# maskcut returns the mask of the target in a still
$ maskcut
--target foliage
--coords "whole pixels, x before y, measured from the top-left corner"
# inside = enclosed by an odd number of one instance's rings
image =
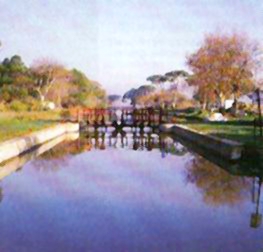
[[[46,99],[46,97],[51,88],[53,88],[55,84],[56,85],[63,83],[67,81],[69,77],[68,75],[69,75],[68,71],[61,65],[55,62],[54,62],[47,60],[43,60],[36,62],[31,68],[31,73],[34,79],[33,87],[37,92],[39,94],[39,98],[44,102]],[[57,93],[59,93],[65,89],[61,87],[57,89]]]
[[[121,100],[121,96],[120,95],[112,94],[114,95],[109,95],[107,98],[110,104],[111,103],[112,103],[119,100],[120,98]]]
[[[133,88],[131,89],[124,94],[123,96],[123,100],[124,100],[128,99],[133,100],[136,94],[136,90],[137,89]]]
[[[169,90],[162,89],[158,91],[154,86],[150,85],[143,85],[136,89],[134,87],[124,94],[123,100],[129,99],[131,100],[131,104],[135,105],[139,105],[143,107],[169,107],[181,109],[192,107],[196,105],[192,100],[186,97],[181,93],[174,86],[170,86]],[[152,75],[146,79],[154,84],[161,84],[168,81],[173,82],[177,81],[178,78],[183,78],[185,81],[190,75],[186,71],[182,70],[177,70],[166,73],[165,75]]]
[[[137,104],[147,107],[155,107],[157,108],[161,106],[162,107],[170,107],[179,109],[183,109],[191,107],[194,105],[192,101],[186,98],[186,97],[175,90],[171,91],[172,90],[168,90],[166,91],[162,91],[153,93],[138,97],[137,100]]]
[[[9,106],[11,110],[13,110],[17,112],[24,111],[28,110],[28,108],[27,104],[24,103],[18,100],[13,100],[10,104]]]
[[[11,85],[5,85],[0,89],[0,93],[1,101],[9,103],[10,102],[15,99],[25,99],[28,95],[28,89],[23,87],[19,87]]]
[[[189,73],[185,72],[187,71],[181,70],[174,70],[176,71],[172,71],[168,72],[164,75],[168,81],[173,82],[179,77],[187,78],[189,77]]]
[[[37,100],[39,99],[35,99],[31,96],[29,96],[25,99],[25,103],[26,103],[28,107],[28,111],[40,111],[42,109],[42,105],[41,101]]]
[[[5,103],[3,102],[1,102],[0,105],[0,112],[4,112],[8,110],[8,109]]]
[[[88,79],[85,74],[75,69],[69,70],[60,64],[46,59],[40,60],[34,63],[32,67],[28,68],[23,62],[20,56],[16,55],[10,58],[5,58],[0,64],[0,103],[5,104],[3,110],[10,108],[10,109],[15,111],[28,110],[32,111],[45,109],[47,103],[53,102],[58,108],[66,108],[72,106],[104,107],[107,104],[105,91],[101,88],[99,84]]]
[[[201,193],[203,197],[204,202],[210,205],[215,206],[224,206],[222,205],[232,206],[240,203],[248,199],[250,195],[248,193],[251,186],[250,180],[242,177],[230,175],[230,173],[218,167],[206,160],[199,156],[195,156],[189,163],[187,167],[187,174],[186,178],[188,182],[195,184]]]
[[[194,74],[189,78],[189,82],[193,85],[199,86],[198,87],[197,97],[205,108],[210,103],[217,103],[221,106],[223,106],[225,100],[232,97],[235,99],[241,95],[249,91],[253,88],[255,81],[255,72],[259,66],[259,50],[258,46],[250,42],[242,36],[237,34],[229,35],[223,35],[211,34],[206,37],[202,46],[194,53],[188,57],[187,62],[188,65]]]
[[[148,85],[143,85],[138,88],[139,89],[134,89],[134,88],[125,93],[123,97],[123,100],[128,99],[130,99],[132,104],[134,105],[138,103],[137,101],[142,97],[146,96],[152,93],[156,90],[155,87]]]
[[[64,97],[63,101],[64,105],[65,103],[71,106],[80,106],[93,107],[91,108],[98,107],[104,107],[106,104],[106,92],[101,88],[99,83],[90,80],[81,72],[75,69],[71,71],[72,80],[71,85],[68,90],[69,90],[68,94]]]
[[[154,75],[147,77],[147,79],[145,80],[149,81],[154,84],[160,84],[167,81],[167,80],[166,76],[160,75]]]
[[[4,85],[5,84],[12,84],[16,78],[20,78],[18,77],[22,75],[27,71],[27,69],[20,56],[16,55],[15,55],[9,59],[7,58],[5,58],[0,66],[0,87]]]

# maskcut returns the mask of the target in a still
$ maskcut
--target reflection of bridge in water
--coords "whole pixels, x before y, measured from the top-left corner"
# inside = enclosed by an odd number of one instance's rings
[[[129,108],[110,108],[106,109],[83,109],[78,111],[78,121],[84,123],[89,126],[96,128],[101,127],[113,127],[120,130],[126,127],[137,127],[141,129],[141,130],[145,127],[158,128],[160,124],[167,122],[171,122],[173,116],[168,110],[148,108],[141,109]]]
[[[141,133],[140,129],[130,128],[127,130],[119,130],[114,128],[103,129],[104,128],[93,129],[95,128],[82,132],[81,137],[77,134],[68,135],[62,136],[40,146],[31,152],[24,154],[1,165],[0,180],[14,172],[22,169],[23,166],[29,161],[41,155],[38,159],[38,163],[36,167],[39,171],[46,169],[50,169],[55,171],[54,168],[57,162],[63,162],[63,157],[68,157],[70,158],[83,152],[91,150],[101,150],[103,159],[103,151],[109,148],[119,148],[128,149],[136,151],[148,151],[155,155],[157,151],[164,158],[173,155],[182,156],[192,151],[191,145],[186,147],[175,138],[166,134],[160,134],[154,129],[149,127],[146,132],[146,128]],[[261,167],[251,167],[246,164],[243,168],[236,165],[218,163],[218,165],[229,173],[236,176],[240,176],[244,178],[251,178],[252,185],[251,198],[253,205],[253,211],[250,216],[250,226],[254,228],[259,228],[262,222],[261,203],[261,191],[263,174]],[[223,183],[230,183],[229,176],[228,179],[223,178]],[[1,182],[0,185],[0,203],[4,190],[1,192]],[[221,184],[219,176],[217,184]],[[125,152],[120,152],[120,155],[125,155]],[[202,176],[202,169],[199,176]],[[49,160],[46,164],[45,160]],[[207,176],[204,172],[203,176]]]
[[[187,150],[185,147],[178,142],[176,142],[170,137],[164,134],[160,134],[156,133],[152,128],[148,128],[147,132],[143,132],[137,129],[133,129],[129,128],[131,129],[126,131],[115,129],[112,131],[108,131],[97,129],[91,132],[85,132],[85,136],[78,140],[83,142],[79,145],[85,145],[89,149],[95,149],[104,150],[107,148],[125,148],[135,150],[142,150],[151,151],[154,149],[159,149],[164,158],[168,153],[180,156],[186,154]]]
[[[154,129],[149,128],[149,132],[134,130],[130,129],[129,131],[115,129],[111,132],[107,132],[104,130],[96,129],[91,132],[87,132],[82,141],[86,142],[90,149],[104,150],[108,148],[127,148],[136,151],[147,151],[160,150],[161,155],[164,159],[169,154],[180,156],[182,156],[193,150],[190,146],[186,146],[175,137],[165,134],[156,133]],[[241,164],[235,164],[219,162],[212,162],[213,155],[209,160],[214,164],[218,165],[220,168],[225,170],[230,174],[234,176],[240,176],[244,178],[251,178],[252,186],[251,195],[251,199],[254,209],[250,217],[250,227],[255,228],[259,228],[262,223],[262,213],[260,212],[262,180],[263,176],[262,169],[258,169],[248,168],[247,165]],[[203,156],[208,156],[200,151],[194,151]]]

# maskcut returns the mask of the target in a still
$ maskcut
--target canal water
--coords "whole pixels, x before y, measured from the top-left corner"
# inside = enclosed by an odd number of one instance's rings
[[[250,168],[241,170],[233,164],[222,167],[223,160],[217,159],[217,165],[193,151],[191,147],[181,143],[170,136],[156,133],[122,132],[117,133],[85,132],[80,137],[61,139],[34,151],[2,165],[0,172],[1,179],[0,186],[0,251],[38,252],[45,251],[122,251],[136,251],[221,252],[263,251],[263,227],[261,221],[262,203],[260,199],[261,179],[256,171],[248,172]]]

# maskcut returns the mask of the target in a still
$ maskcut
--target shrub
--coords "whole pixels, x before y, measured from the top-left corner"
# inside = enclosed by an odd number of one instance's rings
[[[65,121],[67,121],[71,119],[71,114],[69,110],[64,109],[64,111],[63,109],[60,113],[60,117]]]
[[[13,110],[17,112],[24,111],[28,110],[29,106],[26,104],[18,100],[15,100],[11,102],[9,106],[11,110]]]
[[[28,110],[31,111],[39,111],[43,110],[43,107],[41,101],[38,100],[33,98],[34,97],[28,97],[25,102],[25,103],[28,107]]]
[[[5,112],[9,109],[8,108],[4,102],[1,102],[0,105],[0,112]]]

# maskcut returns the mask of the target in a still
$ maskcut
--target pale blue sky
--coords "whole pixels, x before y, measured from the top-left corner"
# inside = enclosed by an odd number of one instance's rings
[[[0,0],[0,39],[3,44],[0,54],[0,59],[15,54],[21,55],[25,62],[29,65],[36,59],[44,57],[55,59],[69,68],[75,67],[83,71],[91,78],[98,81],[111,93],[121,93],[134,86],[138,86],[145,83],[146,77],[152,74],[163,73],[177,69],[185,68],[185,56],[196,50],[200,44],[205,34],[211,32],[230,31],[245,32],[253,39],[263,41],[263,1],[259,0],[131,0],[14,0]]]

